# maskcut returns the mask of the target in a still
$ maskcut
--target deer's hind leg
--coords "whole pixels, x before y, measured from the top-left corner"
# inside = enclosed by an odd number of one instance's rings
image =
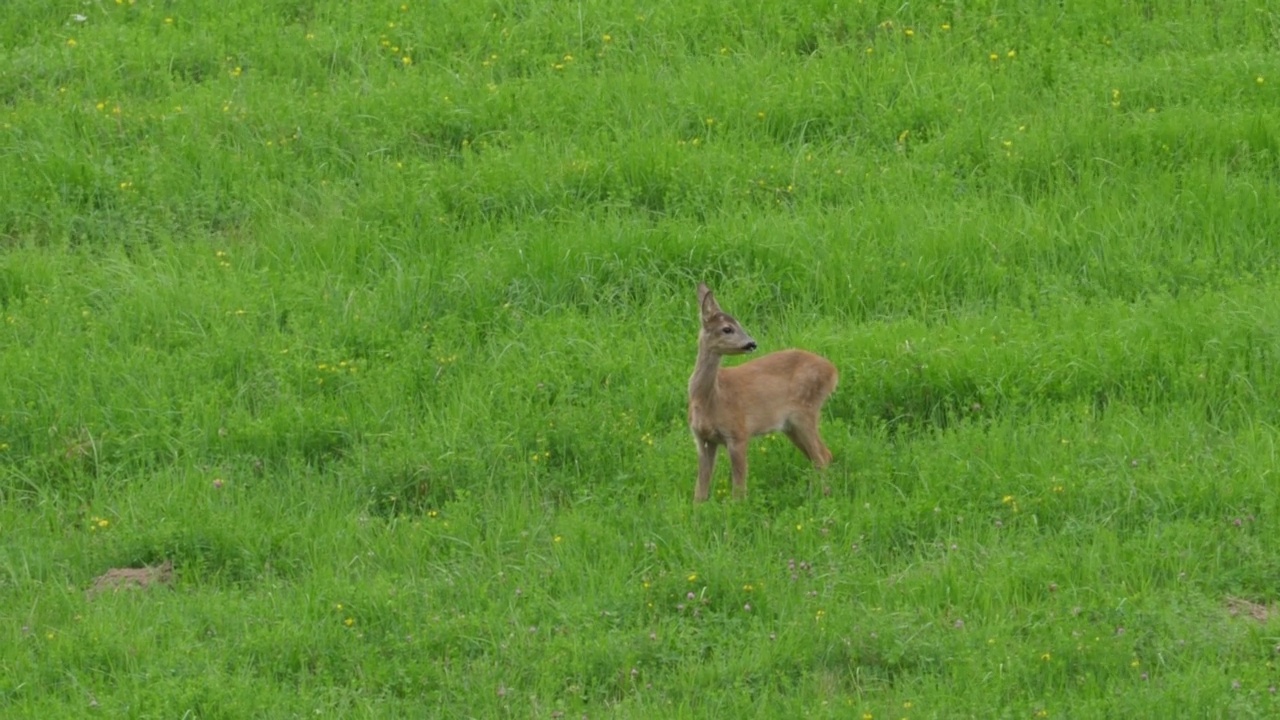
[[[710,441],[695,437],[698,453],[698,473],[695,491],[695,502],[703,502],[709,499],[711,483],[719,445]]]
[[[818,414],[814,413],[792,418],[784,429],[786,435],[811,461],[819,469],[823,469],[831,463],[832,455],[821,439],[818,428]]]

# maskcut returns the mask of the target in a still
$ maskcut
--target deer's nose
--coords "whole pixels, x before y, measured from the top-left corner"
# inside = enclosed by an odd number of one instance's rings
[[[744,345],[744,350],[749,351],[754,351],[757,347],[757,342],[751,341]]]

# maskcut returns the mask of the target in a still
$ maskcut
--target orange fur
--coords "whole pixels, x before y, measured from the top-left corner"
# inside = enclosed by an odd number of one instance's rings
[[[833,459],[818,432],[822,405],[838,384],[838,370],[829,360],[806,351],[794,349],[778,351],[732,368],[720,368],[721,357],[752,352],[757,345],[733,317],[721,311],[709,287],[700,283],[698,293],[702,324],[698,345],[698,358],[689,383],[689,423],[699,450],[699,465],[695,502],[708,500],[717,452],[722,445],[729,449],[734,497],[746,496],[747,444],[751,437],[781,431],[821,470]]]

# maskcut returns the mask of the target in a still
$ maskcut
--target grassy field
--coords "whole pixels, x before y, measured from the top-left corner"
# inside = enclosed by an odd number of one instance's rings
[[[0,714],[7,718],[485,717],[1244,718],[1280,715],[1280,433],[1280,15],[1264,3],[626,0],[347,3],[336,0],[104,0],[92,3],[10,0],[0,18],[0,677]],[[683,415],[697,332],[696,284],[704,279],[766,351],[799,346],[828,356],[843,374],[822,426],[837,461],[821,476],[782,438],[752,443],[750,498],[733,503],[722,461],[710,503],[692,504],[697,457]],[[171,560],[173,587],[88,596],[97,575]]]

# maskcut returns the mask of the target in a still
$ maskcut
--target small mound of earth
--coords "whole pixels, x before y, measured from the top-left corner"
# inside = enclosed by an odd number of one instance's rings
[[[173,560],[167,560],[160,565],[137,568],[114,568],[95,578],[87,593],[91,597],[107,592],[117,592],[123,589],[133,590],[149,588],[155,586],[171,586],[173,581]]]
[[[1276,612],[1275,607],[1262,604],[1234,596],[1228,596],[1225,600],[1225,605],[1228,612],[1232,617],[1247,616],[1264,623]]]

